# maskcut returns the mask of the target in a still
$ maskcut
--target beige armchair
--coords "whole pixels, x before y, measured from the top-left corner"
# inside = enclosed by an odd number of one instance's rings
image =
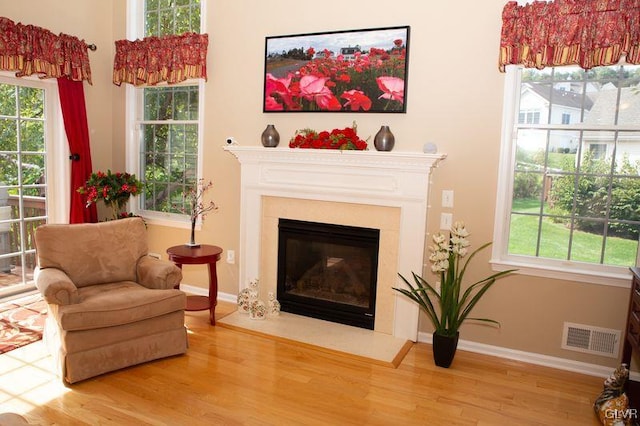
[[[187,336],[184,324],[184,312],[186,305],[186,294],[174,288],[182,278],[181,270],[170,262],[148,257],[147,230],[141,218],[128,218],[100,223],[67,225],[49,224],[39,226],[35,232],[38,266],[35,277],[36,285],[48,304],[48,316],[45,324],[44,341],[53,356],[60,376],[69,384],[129,366],[169,356],[185,353],[187,348]]]

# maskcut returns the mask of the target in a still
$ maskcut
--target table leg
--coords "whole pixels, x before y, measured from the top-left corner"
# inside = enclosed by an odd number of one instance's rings
[[[210,300],[208,296],[192,295],[186,295],[186,304],[185,311],[198,311],[207,309],[210,310]],[[180,283],[174,286],[175,289],[180,289]],[[181,264],[173,262],[181,269],[183,269]]]
[[[209,276],[210,280],[209,285],[209,292],[210,314],[210,324],[215,326],[215,310],[217,303],[218,284],[217,273],[216,262],[211,262],[213,263],[209,263]]]

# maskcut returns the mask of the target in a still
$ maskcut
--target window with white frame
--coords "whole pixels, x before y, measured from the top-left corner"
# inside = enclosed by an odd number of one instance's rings
[[[629,267],[637,264],[640,223],[640,66],[618,65],[584,70],[577,67],[561,67],[527,70],[511,65],[507,71],[502,153],[493,260],[495,266],[516,265],[533,274],[584,279],[604,283],[615,278],[624,279]],[[544,109],[537,124],[521,118],[537,104]]]
[[[35,78],[17,78],[11,73],[2,72],[0,76],[0,276],[3,280],[3,285],[0,289],[0,297],[34,289],[33,277],[36,261],[35,247],[32,234],[37,226],[47,222],[60,223],[68,221],[69,207],[69,173],[68,146],[62,134],[61,116],[55,80],[42,80]]]
[[[138,148],[129,152],[137,158],[138,174],[145,184],[145,191],[139,199],[138,212],[147,218],[173,219],[182,219],[183,195],[187,190],[194,187],[201,175],[200,164],[202,124],[202,106],[203,86],[202,82],[188,81],[183,84],[175,85],[160,85],[133,89],[135,121],[137,132],[132,143]],[[137,24],[138,32],[144,31],[143,36],[160,36],[190,32],[201,33],[201,23],[202,7],[200,0],[146,0],[130,2],[133,9],[142,7],[136,15],[141,20]]]

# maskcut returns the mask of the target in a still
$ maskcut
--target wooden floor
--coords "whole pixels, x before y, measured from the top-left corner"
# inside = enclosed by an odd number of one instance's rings
[[[434,367],[430,344],[416,343],[397,369],[373,364],[223,328],[207,325],[207,312],[189,312],[187,320],[190,331],[190,347],[186,355],[160,360],[105,375],[66,387],[49,372],[50,359],[40,341],[0,356],[0,412],[15,412],[24,415],[31,424],[54,425],[392,425],[599,425],[591,405],[602,389],[603,379],[458,350],[451,369]],[[232,304],[219,303],[220,315],[235,308]]]

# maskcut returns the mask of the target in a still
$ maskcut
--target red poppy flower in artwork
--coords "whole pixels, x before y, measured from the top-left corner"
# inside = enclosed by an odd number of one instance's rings
[[[271,96],[267,96],[265,100],[265,109],[268,111],[282,111],[284,110],[284,106],[278,102],[277,103],[276,99]]]
[[[382,76],[377,78],[376,81],[379,88],[383,93],[378,99],[386,99],[400,101],[398,102],[403,103],[404,93],[404,80],[397,77]]]
[[[300,93],[308,100],[313,100],[314,96],[326,94],[329,90],[325,85],[329,78],[324,77],[320,77],[313,75],[304,75],[300,80]]]
[[[313,101],[321,108],[327,110],[337,110],[341,109],[341,105],[337,99],[326,85],[329,78],[325,77],[320,77],[313,75],[305,75],[300,80],[300,93],[306,100]]]
[[[293,76],[290,74],[285,78],[277,78],[267,72],[265,91],[265,108],[269,111],[274,111],[283,110],[283,105],[276,100],[279,98],[291,109],[295,107],[292,99],[292,95],[289,88]]]
[[[327,95],[322,95],[316,96],[316,104],[322,109],[333,111],[339,111],[342,107],[338,99],[331,92]]]
[[[371,99],[365,95],[362,91],[356,90],[350,90],[344,92],[340,97],[347,100],[343,107],[350,107],[351,111],[356,111],[361,109],[364,111],[370,110],[372,103]]]

